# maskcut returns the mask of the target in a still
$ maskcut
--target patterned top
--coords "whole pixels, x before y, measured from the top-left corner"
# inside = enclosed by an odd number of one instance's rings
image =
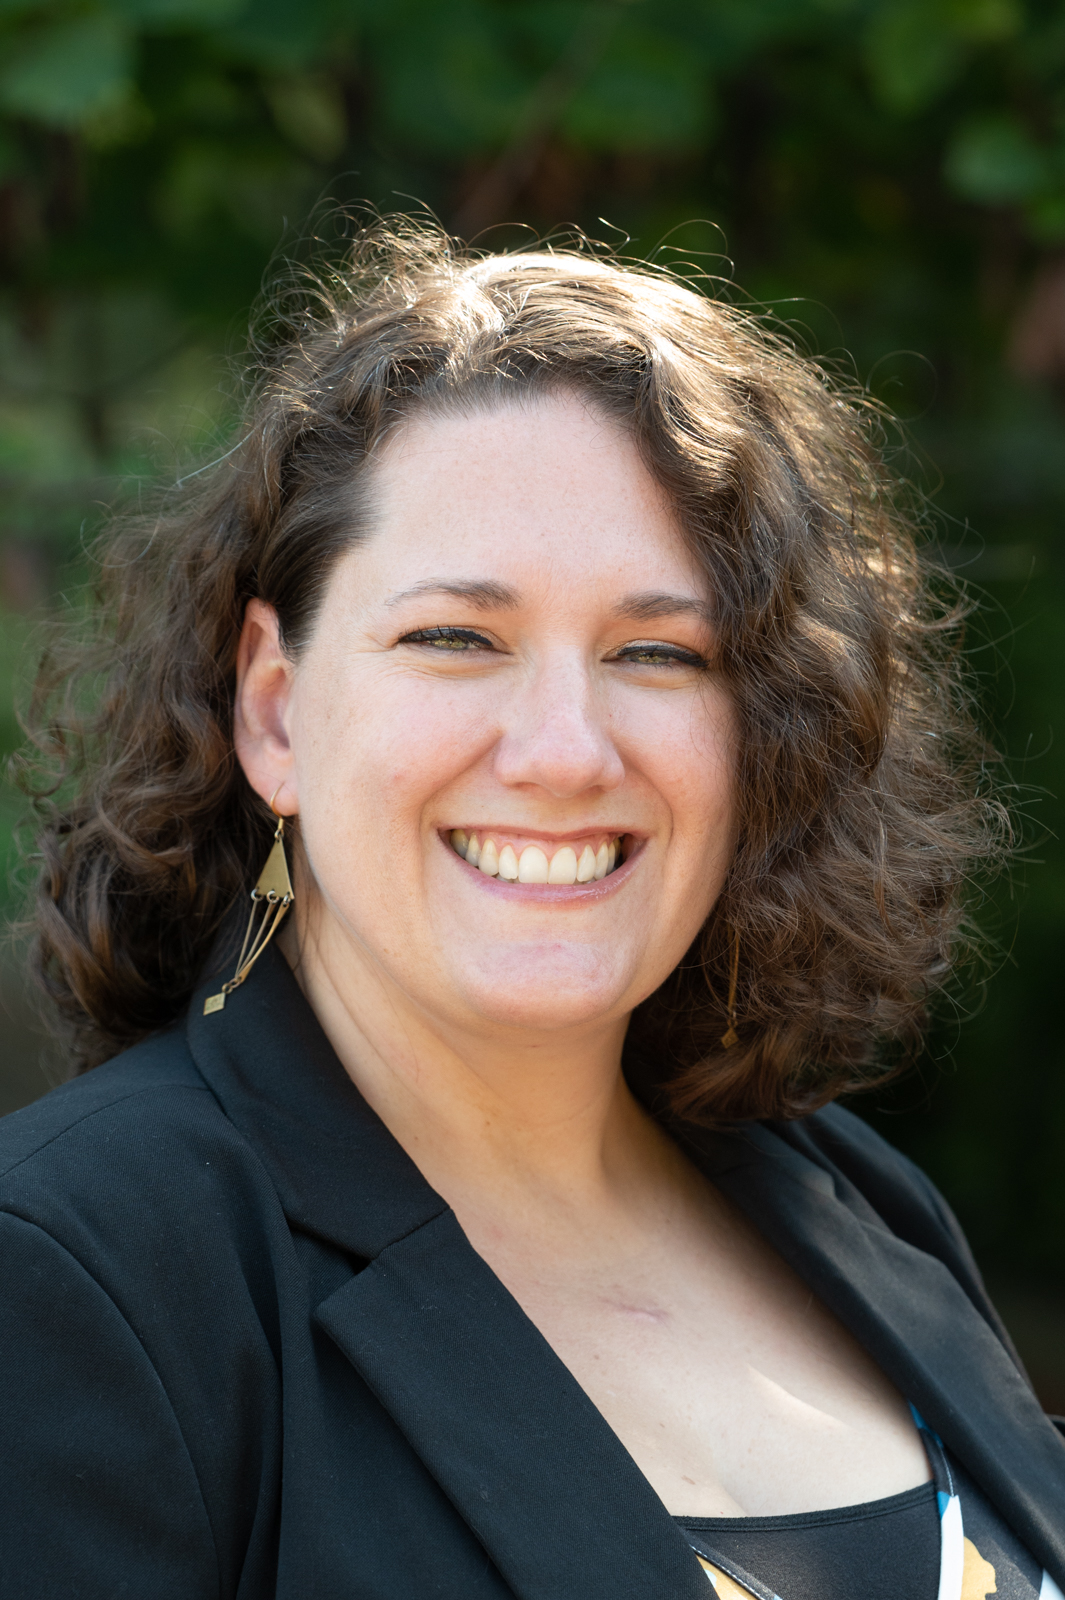
[[[938,1509],[938,1591],[935,1587],[935,1546],[926,1584],[919,1593],[898,1581],[906,1576],[896,1567],[878,1574],[885,1594],[906,1594],[906,1600],[1036,1600],[1065,1600],[1060,1588],[1016,1538],[980,1490],[949,1456],[941,1440],[913,1410],[932,1469],[933,1485],[863,1507],[847,1508],[835,1522],[861,1523],[868,1527],[867,1517],[906,1518],[895,1526],[897,1539],[906,1543],[905,1556],[925,1544],[918,1533]],[[751,1573],[731,1553],[744,1545],[741,1519],[676,1518],[720,1600],[806,1600],[833,1600],[837,1585],[812,1574],[782,1596],[764,1580],[772,1575]],[[751,1519],[760,1530],[822,1521],[818,1518]],[[839,1593],[855,1593],[853,1582],[840,1583]],[[748,1548],[766,1543],[764,1538],[747,1540]],[[727,1549],[714,1548],[715,1528],[718,1541]]]

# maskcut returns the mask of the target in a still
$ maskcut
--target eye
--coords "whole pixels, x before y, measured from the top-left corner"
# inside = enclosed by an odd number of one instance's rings
[[[697,653],[681,647],[653,641],[646,642],[638,641],[626,645],[615,651],[612,659],[641,666],[662,667],[679,666],[698,669],[706,666],[705,660]]]
[[[442,652],[465,653],[476,650],[490,650],[494,647],[489,639],[473,630],[459,627],[439,626],[414,631],[402,637],[397,643],[420,645]]]

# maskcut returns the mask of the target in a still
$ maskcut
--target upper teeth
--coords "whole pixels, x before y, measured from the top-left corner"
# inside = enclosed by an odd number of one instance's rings
[[[545,848],[531,844],[522,849],[519,857],[511,844],[507,843],[500,848],[492,837],[486,836],[482,842],[477,833],[455,828],[450,834],[450,843],[457,853],[487,876],[499,876],[510,881],[570,885],[604,878],[616,865],[620,857],[621,838],[617,836],[601,840],[596,849],[588,842],[578,851],[571,843],[557,847],[549,857]]]

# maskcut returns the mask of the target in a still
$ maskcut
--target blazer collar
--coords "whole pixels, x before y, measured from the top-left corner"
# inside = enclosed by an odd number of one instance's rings
[[[661,1502],[596,1408],[464,1235],[457,1220],[350,1082],[279,951],[270,949],[219,1014],[202,1016],[206,984],[190,1003],[187,1040],[197,1065],[229,1117],[259,1153],[291,1223],[370,1263],[319,1307],[315,1318],[360,1372],[523,1600],[555,1600],[578,1593],[590,1600],[644,1600],[649,1592],[705,1600],[705,1578]],[[944,1263],[893,1234],[854,1185],[822,1154],[803,1153],[765,1124],[715,1134],[672,1122],[669,1131],[860,1341],[951,1448],[1060,1583],[1065,1583],[1065,1450],[1004,1347]]]
[[[187,1037],[196,1064],[228,1115],[263,1160],[289,1221],[369,1263],[314,1311],[314,1319],[351,1361],[484,1546],[514,1594],[528,1600],[643,1600],[657,1592],[677,1600],[706,1600],[706,1579],[679,1529],[620,1441],[524,1312],[468,1241],[454,1216],[350,1082],[280,954],[269,950],[247,983],[229,995],[223,1012],[201,1015],[210,983],[192,997]]]
[[[190,1002],[186,1034],[192,1056],[228,1116],[249,1141],[265,1165],[290,1222],[356,1256],[372,1259],[391,1243],[448,1209],[350,1081],[279,950],[269,946],[247,981],[228,996],[224,1010],[204,1017],[202,1000],[217,987],[217,978],[201,986]]]
[[[748,1124],[732,1133],[712,1133],[674,1122],[669,1130],[722,1192],[729,1196],[858,1340],[974,1477],[1029,1548],[1059,1582],[1065,1582],[1065,1449],[1016,1361],[944,1262],[893,1234],[854,1184],[821,1152],[807,1155],[765,1124]]]

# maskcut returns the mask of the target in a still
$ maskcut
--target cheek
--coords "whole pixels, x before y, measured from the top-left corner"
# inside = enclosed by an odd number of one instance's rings
[[[630,748],[638,750],[641,769],[657,789],[671,816],[671,842],[678,851],[707,849],[715,854],[724,848],[730,855],[734,828],[737,737],[735,717],[729,697],[721,690],[709,686],[696,696],[646,709],[629,723]]]
[[[491,733],[472,696],[457,695],[451,687],[377,669],[372,657],[367,664],[357,663],[347,679],[331,674],[329,683],[307,682],[296,706],[292,734],[299,783],[301,812],[319,835],[319,848],[330,843],[323,835],[334,827],[364,843],[391,844],[417,830],[422,807],[469,766],[491,742]]]

